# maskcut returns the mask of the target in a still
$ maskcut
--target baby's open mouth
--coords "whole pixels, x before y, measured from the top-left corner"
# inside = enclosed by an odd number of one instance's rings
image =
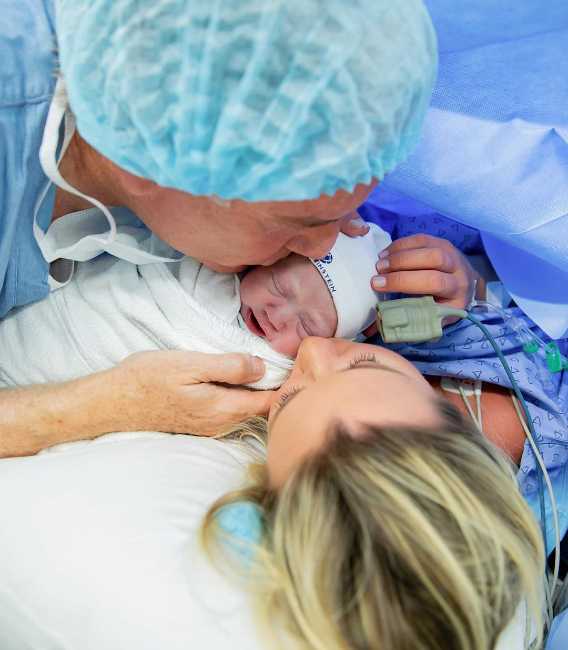
[[[265,338],[266,336],[265,332],[261,325],[257,319],[254,313],[251,309],[247,307],[244,317],[245,324],[252,333],[258,336]]]

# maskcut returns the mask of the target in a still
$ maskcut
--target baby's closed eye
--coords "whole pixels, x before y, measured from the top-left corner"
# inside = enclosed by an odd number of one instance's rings
[[[284,289],[278,279],[274,270],[272,270],[271,275],[273,287],[277,295],[281,297],[286,297],[286,293]]]
[[[298,321],[298,330],[299,328],[298,336],[302,339],[311,336],[321,336],[311,322],[309,318],[305,315],[300,315]]]
[[[308,336],[315,336],[327,338],[332,337],[335,333],[336,323],[331,314],[324,315],[320,313],[316,313],[315,315],[308,313],[302,313],[299,318],[299,322],[304,335],[300,338],[305,338]]]

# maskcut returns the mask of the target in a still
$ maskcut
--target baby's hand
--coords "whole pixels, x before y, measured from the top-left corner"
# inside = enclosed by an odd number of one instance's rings
[[[381,253],[376,267],[379,275],[372,278],[372,286],[375,291],[382,293],[400,293],[416,295],[432,295],[438,303],[460,309],[466,308],[475,296],[476,284],[480,277],[471,266],[465,256],[447,240],[427,235],[418,234],[397,240]]]

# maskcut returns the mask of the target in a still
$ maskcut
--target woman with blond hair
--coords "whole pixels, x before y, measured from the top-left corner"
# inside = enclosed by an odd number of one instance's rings
[[[235,441],[151,432],[122,433],[55,447],[39,455],[3,460],[0,464],[1,515],[0,538],[0,646],[3,650],[89,648],[100,650],[202,649],[286,650],[524,650],[526,633],[538,643],[540,635],[539,584],[544,571],[540,532],[516,485],[510,460],[440,396],[408,361],[387,349],[339,340],[305,339],[289,381],[281,388],[267,421],[258,419],[239,427]],[[483,394],[484,424],[496,440],[500,431],[496,396]]]
[[[535,634],[539,637],[539,579],[543,572],[543,549],[537,525],[518,491],[510,461],[448,403],[440,398],[415,368],[401,356],[381,348],[337,340],[307,339],[303,344],[293,372],[272,409],[268,422],[258,420],[241,427],[240,434],[266,441],[266,458],[252,467],[250,484],[220,499],[209,511],[202,531],[205,546],[218,563],[237,552],[237,566],[249,576],[246,582],[256,601],[261,621],[284,634],[295,647],[323,650],[355,650],[373,648],[384,650],[488,650],[498,647],[500,638],[518,611],[528,605]]]

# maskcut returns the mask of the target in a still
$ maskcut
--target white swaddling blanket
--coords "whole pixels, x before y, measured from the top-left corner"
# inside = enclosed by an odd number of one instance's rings
[[[41,383],[66,381],[114,366],[131,353],[150,350],[175,349],[211,353],[243,352],[260,357],[266,362],[266,373],[263,379],[254,384],[253,388],[266,389],[277,387],[285,380],[293,363],[290,359],[272,349],[266,341],[241,327],[238,322],[240,305],[239,280],[236,275],[215,273],[188,256],[173,264],[158,263],[138,266],[108,255],[102,256],[79,265],[71,282],[48,296],[45,300],[13,311],[0,324],[0,387],[10,387]]]

